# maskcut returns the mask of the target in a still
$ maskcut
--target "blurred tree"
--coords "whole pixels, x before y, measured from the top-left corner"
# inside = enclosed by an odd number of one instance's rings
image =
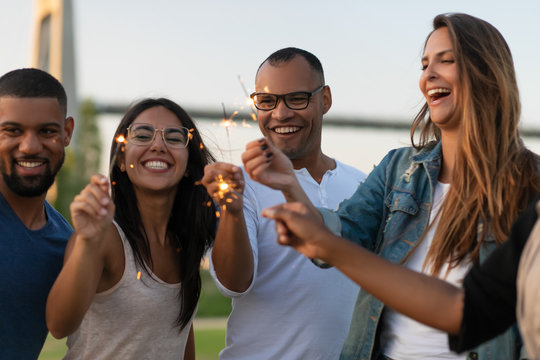
[[[79,193],[89,181],[90,177],[99,171],[102,146],[100,138],[99,128],[97,122],[98,111],[94,103],[91,99],[87,99],[80,105],[80,118],[75,120],[76,129],[72,145],[66,148],[66,155],[64,164],[57,178],[57,196],[53,206],[67,219],[71,222],[69,211],[69,206],[75,195]]]

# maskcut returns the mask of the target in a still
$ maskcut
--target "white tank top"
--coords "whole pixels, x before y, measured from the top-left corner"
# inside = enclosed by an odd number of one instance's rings
[[[448,337],[446,333],[424,325],[396,312],[389,308],[385,308],[381,334],[381,345],[385,356],[397,360],[440,359],[465,360],[466,354],[457,354],[450,351],[448,344]],[[435,219],[436,223],[433,224],[422,242],[415,250],[404,265],[410,269],[422,273],[422,268],[433,239],[438,220],[437,214],[451,185],[438,182],[435,188],[433,196],[433,203],[430,216],[430,223]],[[443,266],[440,272],[442,279],[460,287],[464,277],[471,265],[469,261],[465,261],[447,273],[447,264]],[[425,273],[429,273],[429,269],[425,269]]]
[[[180,332],[175,323],[179,314],[180,304],[178,296],[180,284],[169,284],[162,281],[153,274],[149,276],[135,261],[132,250],[122,229],[115,223],[123,243],[125,259],[125,268],[121,280],[110,289],[95,295],[93,301],[77,331],[67,338],[68,351],[63,359],[183,359],[185,347],[189,333],[190,323]],[[140,279],[137,278],[140,271]]]

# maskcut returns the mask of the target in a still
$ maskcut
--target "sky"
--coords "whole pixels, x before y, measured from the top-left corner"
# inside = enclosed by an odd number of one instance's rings
[[[243,80],[248,92],[253,91],[254,75],[259,65],[272,51],[289,46],[296,46],[314,53],[322,62],[327,83],[332,89],[333,105],[329,115],[355,118],[410,121],[423,103],[418,86],[422,49],[434,15],[446,12],[464,12],[481,18],[491,23],[503,34],[513,53],[521,96],[523,126],[540,128],[540,66],[540,29],[538,25],[539,1],[459,0],[440,2],[421,0],[300,0],[250,1],[228,0],[95,0],[89,1],[73,0],[77,82],[79,99],[91,98],[97,102],[126,104],[147,96],[167,96],[187,108],[204,108],[219,110],[223,102],[230,112],[245,107],[246,99],[238,77]],[[0,59],[0,74],[29,65],[34,0],[0,0],[0,36],[2,48]]]

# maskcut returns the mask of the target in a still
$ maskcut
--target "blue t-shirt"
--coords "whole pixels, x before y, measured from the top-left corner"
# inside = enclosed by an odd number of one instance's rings
[[[36,231],[30,230],[24,225],[0,193],[0,360],[9,359],[37,359],[47,335],[45,316],[46,301],[50,289],[62,267],[64,253],[67,241],[73,230],[64,218],[49,204],[45,202],[45,209],[47,216],[47,222],[44,227]]]

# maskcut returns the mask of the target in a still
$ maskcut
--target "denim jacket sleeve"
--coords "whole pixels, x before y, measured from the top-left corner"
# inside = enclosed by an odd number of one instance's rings
[[[431,200],[432,184],[437,178],[439,167],[439,148],[432,148],[420,154],[411,148],[403,148],[390,151],[381,162],[358,188],[351,198],[342,202],[336,212],[319,209],[328,227],[336,233],[370,250],[378,253],[392,261],[398,261],[418,239],[424,230],[428,219]]]
[[[361,183],[351,198],[344,200],[336,211],[322,208],[318,209],[321,213],[326,224],[335,234],[340,235],[361,245],[369,249],[374,249],[378,231],[383,218],[384,208],[386,169],[394,151],[386,155],[379,165],[374,168],[363,183]]]

